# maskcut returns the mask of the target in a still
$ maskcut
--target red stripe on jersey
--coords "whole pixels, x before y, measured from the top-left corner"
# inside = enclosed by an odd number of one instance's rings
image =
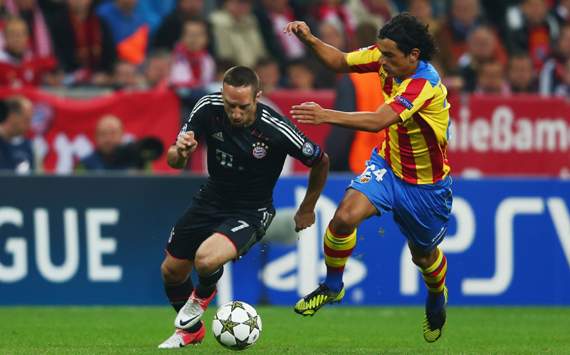
[[[377,62],[371,62],[373,63],[359,64],[351,65],[350,68],[354,71],[361,73],[374,72],[378,72],[380,68],[380,64]]]
[[[384,158],[387,164],[391,167],[391,161],[390,140],[389,127],[385,128],[385,145]]]
[[[385,78],[385,79],[383,87],[383,91],[389,96],[391,95],[393,87],[393,77],[389,76]]]
[[[444,155],[441,148],[438,143],[435,133],[429,124],[418,114],[414,114],[413,118],[420,128],[422,134],[427,145],[429,153],[432,169],[432,179],[433,183],[437,182],[443,177],[444,171]]]
[[[402,125],[398,125],[397,132],[398,130],[398,141],[402,171],[403,180],[409,183],[417,184],[417,173],[413,150],[410,138],[407,131],[407,128]]]
[[[346,250],[335,250],[329,247],[325,244],[324,247],[324,252],[326,256],[338,258],[344,258],[348,257],[352,254],[353,248]]]
[[[412,103],[414,102],[414,101],[420,94],[427,81],[426,79],[412,79],[401,96],[403,96],[407,99]]]
[[[393,102],[388,105],[393,109],[391,110],[393,110],[399,115],[407,108],[402,105],[402,104],[395,102]]]

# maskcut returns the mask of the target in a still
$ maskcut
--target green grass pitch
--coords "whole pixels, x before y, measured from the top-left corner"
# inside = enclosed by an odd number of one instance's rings
[[[541,353],[570,354],[570,308],[474,307],[449,307],[448,322],[442,339],[433,344],[424,343],[421,333],[422,309],[418,307],[344,307],[332,306],[322,310],[313,317],[303,318],[293,313],[291,307],[256,307],[263,320],[263,329],[259,342],[253,347],[244,351],[248,354],[378,354],[382,353],[431,354],[457,353],[470,354],[516,354],[520,353],[533,354]],[[157,345],[171,335],[174,312],[166,307],[0,307],[0,354],[163,354],[169,352],[207,354],[231,353],[218,345],[210,330],[214,310],[209,310],[204,317],[208,330],[205,340],[202,344],[178,350],[157,350]]]

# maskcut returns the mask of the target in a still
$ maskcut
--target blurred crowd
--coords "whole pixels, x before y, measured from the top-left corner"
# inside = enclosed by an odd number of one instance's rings
[[[466,92],[505,94],[526,92],[547,95],[569,95],[570,88],[570,0],[485,1],[481,0],[401,0],[147,0],[0,0],[0,84],[4,86],[101,87],[123,90],[174,88],[181,91],[198,88],[207,91],[218,90],[221,73],[235,64],[255,67],[262,79],[265,93],[281,88],[307,90],[336,87],[338,78],[319,64],[295,37],[284,34],[282,30],[289,21],[305,20],[322,40],[346,51],[373,44],[379,28],[397,12],[408,11],[425,22],[439,45],[439,53],[434,62],[450,89]]]
[[[399,12],[408,11],[426,23],[440,50],[433,61],[450,92],[508,95],[522,93],[570,97],[570,0],[304,0],[0,0],[0,88],[40,87],[73,91],[77,88],[92,90],[175,90],[182,103],[182,118],[203,94],[220,90],[223,73],[234,65],[249,65],[260,74],[265,103],[272,104],[266,96],[276,89],[291,89],[307,93],[317,89],[330,89],[335,91],[334,108],[346,111],[374,111],[383,102],[377,74],[345,75],[334,74],[321,65],[296,37],[282,32],[287,23],[296,20],[306,21],[315,34],[324,41],[346,52],[374,44],[379,28]],[[163,151],[160,143],[144,139],[125,147],[121,117],[105,116],[98,122],[94,139],[96,151],[78,162],[77,170],[143,169]],[[12,96],[0,103],[0,170],[12,170],[24,173],[35,170],[30,140],[22,136],[30,127],[31,102],[24,97]],[[371,149],[382,138],[383,133],[356,132],[336,127],[326,137],[325,148],[331,157],[331,170],[359,172]]]

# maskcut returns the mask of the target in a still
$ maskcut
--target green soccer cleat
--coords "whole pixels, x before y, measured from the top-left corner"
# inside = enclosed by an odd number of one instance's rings
[[[345,294],[345,290],[344,285],[339,292],[334,292],[329,289],[325,284],[320,284],[315,290],[298,301],[294,307],[294,311],[299,314],[305,316],[313,316],[320,308],[326,304],[331,303],[336,303],[340,302],[343,298]]]
[[[443,330],[446,320],[446,307],[448,299],[448,291],[446,287],[444,287],[443,295],[444,297],[444,302],[443,307],[435,312],[431,312],[427,308],[423,324],[423,335],[426,342],[432,343],[438,340],[442,335]]]

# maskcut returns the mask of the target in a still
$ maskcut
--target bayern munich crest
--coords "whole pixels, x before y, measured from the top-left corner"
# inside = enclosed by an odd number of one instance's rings
[[[252,153],[255,158],[257,159],[261,159],[265,157],[267,155],[268,147],[265,143],[259,142],[252,144],[253,148]]]

